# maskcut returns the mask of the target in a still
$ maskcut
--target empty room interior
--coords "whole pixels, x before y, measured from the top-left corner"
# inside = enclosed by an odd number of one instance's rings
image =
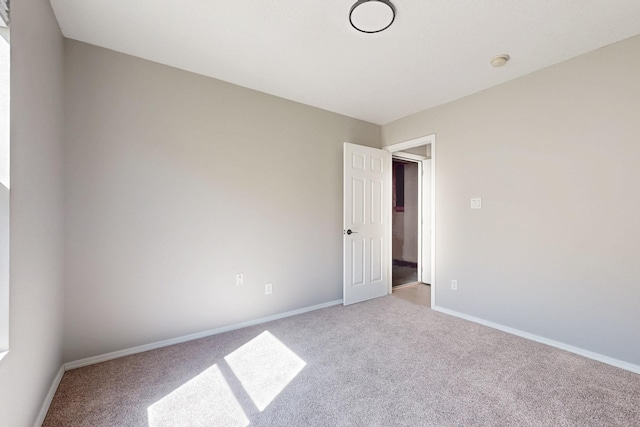
[[[640,6],[637,0],[596,1],[550,0],[452,2],[443,0],[197,1],[0,0],[0,426],[514,426],[638,426],[640,421]]]

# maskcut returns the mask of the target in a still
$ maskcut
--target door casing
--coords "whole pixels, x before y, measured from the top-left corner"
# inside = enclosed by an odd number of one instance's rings
[[[431,159],[424,156],[402,152],[397,152],[392,155],[392,159],[397,159],[413,163],[417,166],[418,176],[418,180],[417,231],[418,234],[417,245],[418,269],[417,274],[417,281],[431,284],[430,234],[431,230],[430,223],[430,210],[431,202],[430,198],[431,190],[431,173]]]
[[[430,209],[430,237],[429,242],[431,251],[430,254],[431,275],[430,279],[431,291],[431,308],[436,306],[436,266],[435,262],[436,258],[435,248],[436,236],[435,222],[436,220],[435,210],[436,190],[435,180],[436,172],[436,134],[432,134],[424,136],[383,147],[383,149],[389,152],[393,155],[401,151],[420,146],[427,145],[431,146]],[[389,276],[388,279],[389,286],[388,293],[392,294],[392,256],[390,252],[387,260],[388,266],[387,271]],[[421,226],[423,215],[421,212],[419,229],[421,235],[419,241],[425,242],[424,227]],[[390,243],[392,240],[392,224],[389,222],[387,226],[387,238]],[[424,189],[420,185],[421,197],[424,197]],[[422,182],[422,177],[420,174],[420,182]],[[419,173],[422,174],[422,166]],[[424,204],[420,203],[421,207]],[[402,155],[406,158],[408,156]]]

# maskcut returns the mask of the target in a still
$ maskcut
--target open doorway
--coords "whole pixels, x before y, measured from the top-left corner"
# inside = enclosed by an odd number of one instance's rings
[[[434,227],[434,211],[435,171],[433,165],[435,154],[435,134],[385,147],[393,156],[392,180],[392,217],[390,234],[392,244],[390,260],[391,282],[389,292],[398,297],[429,307],[435,304],[435,269],[434,263],[435,235],[432,231]]]
[[[392,186],[393,190],[392,215],[392,288],[396,288],[418,283],[418,245],[419,197],[418,189],[419,169],[419,163],[394,156],[392,164],[393,170]]]

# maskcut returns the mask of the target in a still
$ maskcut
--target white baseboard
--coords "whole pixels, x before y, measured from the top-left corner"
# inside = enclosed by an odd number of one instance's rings
[[[34,424],[34,427],[40,427],[44,421],[49,408],[52,401],[65,371],[63,364],[58,371],[51,385],[43,403]]]
[[[577,347],[526,332],[513,328],[472,316],[442,307],[436,306],[431,309],[439,312],[463,319],[486,326],[527,339],[554,347],[563,350],[594,360],[638,374],[640,374],[640,366],[606,356]]]
[[[245,322],[187,335],[130,348],[70,362],[64,364],[64,369],[69,370],[114,359],[125,356],[143,352],[185,342],[218,334],[280,319],[336,305],[343,304],[343,299],[328,302],[266,317]]]

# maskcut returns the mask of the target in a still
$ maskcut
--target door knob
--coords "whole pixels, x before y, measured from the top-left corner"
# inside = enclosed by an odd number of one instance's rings
[[[358,233],[354,231],[353,231],[350,229],[349,228],[346,232],[347,235],[356,234]]]

